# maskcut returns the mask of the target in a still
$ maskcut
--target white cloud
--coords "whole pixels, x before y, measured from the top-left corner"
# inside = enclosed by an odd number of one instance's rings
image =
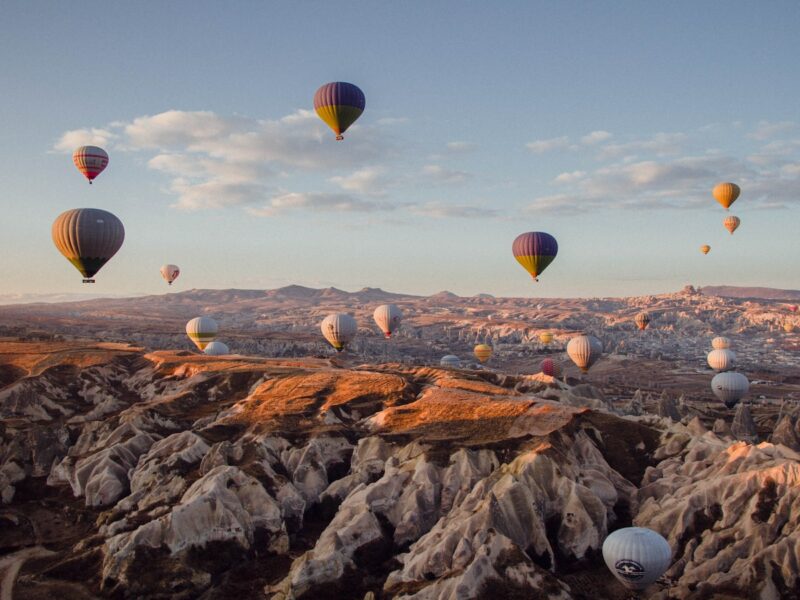
[[[598,158],[605,160],[629,156],[629,160],[635,160],[642,154],[660,157],[679,154],[687,137],[684,133],[668,133],[660,132],[647,139],[635,140],[630,142],[604,145],[599,151]]]
[[[440,165],[431,164],[423,166],[421,174],[424,178],[433,183],[438,184],[458,184],[463,182],[470,178],[470,174],[464,171],[445,168]]]
[[[393,210],[397,207],[390,203],[376,202],[362,199],[345,194],[327,193],[305,193],[291,192],[272,197],[263,207],[248,207],[246,211],[253,215],[270,217],[294,211],[318,210],[332,212],[366,212],[389,211]]]
[[[393,183],[387,175],[387,171],[384,167],[376,166],[360,169],[347,176],[334,176],[329,180],[343,189],[343,190],[371,195],[385,195],[387,188]]]
[[[569,147],[569,138],[565,136],[554,138],[537,140],[527,143],[526,147],[531,151],[538,154],[549,152],[554,150],[565,149]]]
[[[611,133],[607,131],[602,130],[598,130],[590,133],[586,135],[581,138],[581,143],[585,145],[594,145],[603,142],[607,141],[613,137]]]
[[[579,180],[586,176],[586,172],[578,170],[570,172],[564,172],[558,175],[554,180],[554,182],[559,183],[571,183]]]
[[[465,205],[448,204],[441,202],[430,202],[422,204],[413,205],[408,208],[414,213],[423,216],[437,218],[490,218],[500,216],[500,212],[498,209]]]
[[[752,132],[747,136],[753,139],[763,141],[781,134],[795,130],[798,126],[798,124],[792,121],[773,122],[765,121],[760,121]]]
[[[447,150],[452,153],[464,153],[474,151],[479,145],[473,142],[461,141],[450,141],[446,145]]]
[[[88,129],[78,129],[65,132],[54,145],[53,150],[59,152],[71,153],[77,148],[84,145],[93,145],[103,147],[107,147],[111,141],[118,136],[108,129],[98,128],[90,128]]]

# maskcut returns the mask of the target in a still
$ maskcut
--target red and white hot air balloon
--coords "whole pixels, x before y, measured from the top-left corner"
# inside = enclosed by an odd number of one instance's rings
[[[73,161],[78,170],[88,179],[90,184],[107,166],[109,162],[109,157],[105,150],[96,146],[81,146],[74,151],[73,156]]]

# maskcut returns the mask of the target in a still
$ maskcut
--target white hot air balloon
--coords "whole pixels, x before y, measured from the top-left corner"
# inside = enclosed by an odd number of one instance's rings
[[[385,304],[376,308],[373,314],[374,320],[384,334],[387,339],[398,329],[402,319],[402,312],[395,304]]]
[[[180,273],[180,269],[177,265],[169,264],[165,264],[160,268],[160,272],[165,281],[170,285],[172,285],[172,282],[178,277]]]
[[[334,313],[326,317],[321,324],[321,330],[323,335],[330,344],[335,348],[337,352],[341,352],[356,336],[358,328],[356,321],[353,317],[345,313]]]
[[[666,539],[656,532],[646,528],[636,527],[630,527],[617,530],[610,534],[605,540],[602,547],[603,558],[609,570],[623,585],[632,590],[643,590],[653,583],[666,572],[671,563],[671,549]]]
[[[740,373],[729,371],[720,373],[714,376],[711,382],[711,387],[713,392],[717,397],[721,401],[729,408],[731,408],[748,393],[750,384],[747,378]]]
[[[222,342],[218,341],[212,341],[205,346],[204,352],[206,355],[215,356],[227,355],[231,353],[228,346]]]
[[[718,372],[728,371],[734,368],[735,364],[736,356],[734,352],[728,349],[715,349],[708,353],[707,358],[708,365],[714,370]]]
[[[712,339],[712,349],[729,349],[731,345],[731,342],[729,338],[723,336],[719,336]]]
[[[186,326],[186,332],[189,337],[202,352],[207,345],[214,340],[218,332],[218,326],[215,320],[209,317],[197,317],[189,321]]]
[[[461,362],[458,356],[452,355],[447,355],[442,357],[440,361],[440,365],[444,367],[460,368]]]
[[[580,368],[585,374],[601,355],[603,350],[602,342],[596,337],[589,335],[582,335],[571,338],[567,346],[567,353],[571,360]]]

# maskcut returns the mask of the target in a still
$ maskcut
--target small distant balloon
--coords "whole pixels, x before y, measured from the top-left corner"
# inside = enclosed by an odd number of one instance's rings
[[[512,251],[515,258],[531,276],[537,282],[538,276],[550,265],[557,255],[558,249],[557,240],[551,235],[544,232],[527,232],[516,237],[512,245]]]
[[[731,349],[713,349],[707,356],[708,365],[714,370],[718,372],[723,372],[731,370],[735,367],[736,354]]]
[[[486,363],[492,355],[493,351],[490,345],[484,344],[477,344],[474,349],[474,354],[477,359],[482,363]]]
[[[712,193],[715,198],[727,211],[740,195],[740,187],[734,183],[728,182],[718,183],[713,189]]]
[[[203,351],[209,343],[213,341],[218,332],[218,326],[216,321],[209,317],[204,316],[191,319],[186,325],[186,331],[187,335],[198,348]]]
[[[571,339],[567,345],[567,354],[576,366],[585,374],[602,354],[603,348],[602,342],[596,337],[589,335],[579,335]]]
[[[74,151],[73,156],[73,161],[78,170],[87,178],[90,184],[100,173],[104,171],[109,162],[109,157],[105,150],[96,146],[81,146]]]
[[[723,222],[724,227],[728,230],[731,235],[733,234],[735,230],[740,226],[741,220],[736,216],[731,215],[725,218]]]
[[[174,280],[178,277],[180,273],[180,269],[177,265],[169,264],[165,264],[160,268],[160,272],[164,280],[171,286]]]
[[[646,312],[641,312],[636,315],[634,320],[635,324],[639,330],[645,330],[648,326],[651,320],[649,314]]]
[[[748,393],[750,384],[747,378],[740,373],[729,371],[716,374],[711,381],[711,388],[716,397],[725,404],[727,408],[732,408]]]
[[[791,333],[795,330],[795,325],[791,322],[787,321],[783,323],[783,328],[786,333]]]
[[[216,356],[227,355],[231,353],[228,346],[222,342],[218,341],[213,341],[208,343],[203,351],[205,355]]]
[[[385,304],[376,308],[373,314],[373,318],[388,340],[391,336],[399,327],[402,319],[402,312],[395,304]]]
[[[711,343],[713,349],[727,349],[731,347],[731,341],[729,338],[722,336],[718,336],[713,338]]]
[[[550,358],[545,358],[541,363],[540,368],[541,372],[545,375],[556,378],[560,377],[562,373],[561,365],[557,362]]]
[[[343,134],[363,113],[365,106],[365,96],[361,89],[353,84],[345,82],[332,82],[323,85],[316,92],[314,96],[314,107],[317,114],[334,132],[338,141],[343,140]]]
[[[458,356],[452,355],[446,355],[440,359],[440,365],[444,367],[456,368],[460,368],[461,362]]]
[[[706,244],[705,244],[700,247],[700,251],[705,255],[707,255],[711,249],[711,246]]]
[[[320,326],[322,333],[325,338],[337,352],[343,351],[346,347],[357,335],[358,327],[356,320],[348,314],[344,313],[336,313],[326,316]]]
[[[789,305],[788,308],[789,311],[794,313],[798,311],[798,305]]]
[[[548,345],[553,341],[554,337],[553,333],[551,332],[541,332],[539,335],[539,340],[544,346]]]

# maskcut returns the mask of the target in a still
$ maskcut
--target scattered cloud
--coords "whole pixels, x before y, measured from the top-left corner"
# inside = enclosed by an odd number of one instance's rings
[[[446,148],[448,152],[453,153],[465,153],[470,152],[478,148],[478,144],[477,143],[465,141],[451,141],[446,144]]]
[[[496,209],[476,206],[451,204],[440,202],[429,202],[424,204],[412,205],[408,208],[415,214],[428,217],[439,218],[493,218],[500,215],[500,211]]]
[[[264,206],[247,208],[247,212],[256,216],[271,217],[299,210],[305,211],[309,210],[335,212],[371,212],[395,210],[396,206],[390,203],[376,202],[345,194],[331,193],[307,193],[289,192],[272,197]]]
[[[607,141],[613,137],[611,133],[607,131],[602,130],[598,130],[590,133],[586,135],[581,138],[581,143],[585,145],[593,145]]]
[[[57,152],[71,153],[77,148],[84,145],[92,145],[104,147],[108,146],[111,141],[118,136],[108,129],[98,128],[89,128],[87,129],[78,129],[65,132],[54,145],[53,150]]]
[[[773,122],[765,121],[760,121],[752,132],[748,136],[749,138],[762,141],[772,138],[781,134],[793,131],[798,128],[798,124],[792,121]]]
[[[579,180],[586,176],[586,172],[578,170],[570,172],[564,172],[558,175],[554,180],[554,182],[559,183],[571,183]]]
[[[347,176],[334,176],[328,180],[337,185],[344,190],[348,191],[377,196],[386,195],[387,189],[393,183],[387,174],[387,170],[383,167],[379,166],[373,166],[360,169]]]
[[[649,138],[622,143],[606,144],[601,147],[597,157],[602,160],[616,159],[622,157],[630,157],[629,160],[634,160],[643,154],[660,157],[680,154],[684,143],[688,139],[685,133],[668,133],[660,132]]]
[[[435,164],[429,164],[422,167],[421,175],[430,182],[436,184],[459,184],[464,182],[470,178],[470,174],[464,171],[446,168]]]
[[[569,138],[565,136],[555,138],[535,140],[526,144],[527,149],[537,154],[541,154],[557,150],[565,149],[569,147]]]

